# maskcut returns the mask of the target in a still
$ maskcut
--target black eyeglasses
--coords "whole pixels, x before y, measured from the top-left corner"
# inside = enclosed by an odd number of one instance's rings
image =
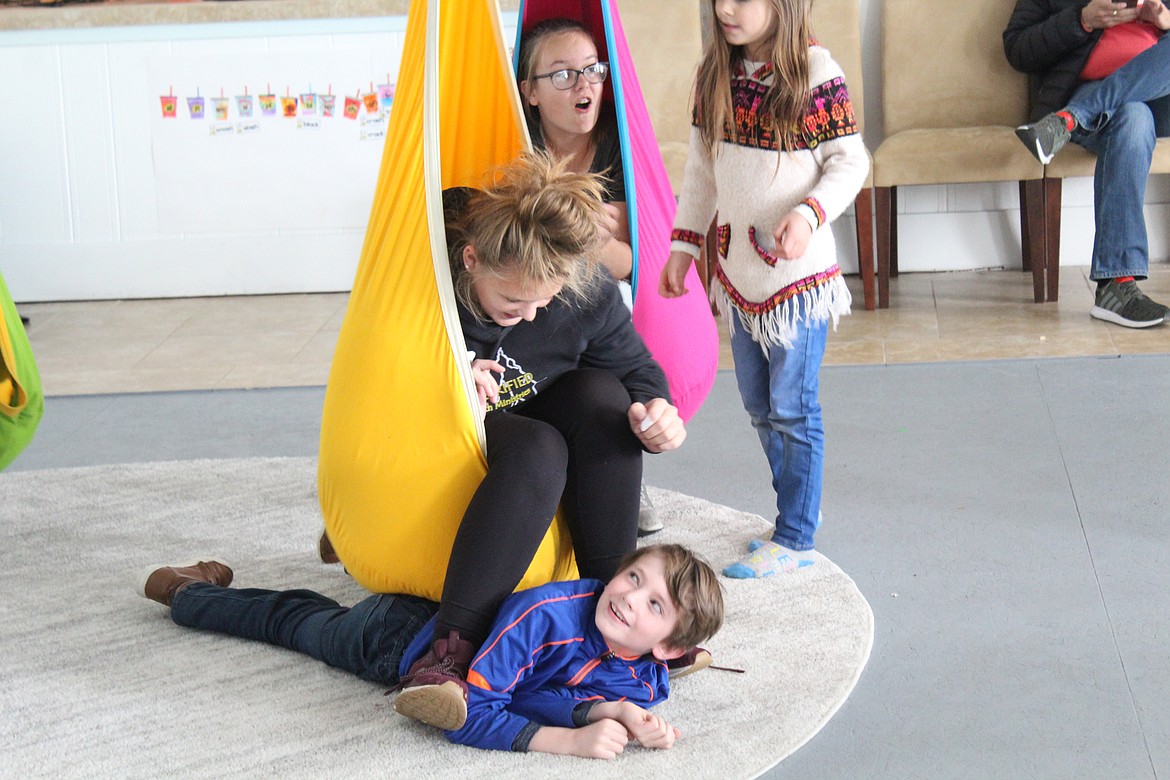
[[[583,75],[588,83],[599,84],[604,82],[608,74],[608,62],[597,62],[580,69],[567,68],[532,76],[532,80],[548,78],[555,89],[563,91],[574,88],[578,84],[579,78]]]

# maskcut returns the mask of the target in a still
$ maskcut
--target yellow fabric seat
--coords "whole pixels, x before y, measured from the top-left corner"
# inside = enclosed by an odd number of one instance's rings
[[[370,591],[407,593],[439,600],[454,535],[470,498],[485,473],[483,430],[452,292],[441,205],[441,190],[453,186],[481,186],[491,170],[510,161],[529,146],[495,0],[419,1],[411,5],[398,84],[368,230],[330,374],[323,411],[318,486],[325,527],[343,565],[358,582]],[[519,587],[577,576],[568,534],[559,520],[553,524]]]

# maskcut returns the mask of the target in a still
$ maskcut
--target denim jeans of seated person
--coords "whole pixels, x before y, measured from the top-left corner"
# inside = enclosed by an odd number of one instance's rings
[[[1094,182],[1095,234],[1090,277],[1093,281],[1129,276],[1148,277],[1148,243],[1143,205],[1149,171],[1156,138],[1170,136],[1170,36],[1163,36],[1159,42],[1104,79],[1085,83],[1078,87],[1067,107],[1078,123],[1071,140],[1097,154]]]

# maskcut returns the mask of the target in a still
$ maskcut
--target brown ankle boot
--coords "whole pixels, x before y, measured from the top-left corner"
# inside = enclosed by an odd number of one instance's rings
[[[327,531],[322,530],[319,540],[318,549],[320,560],[326,564],[336,564],[341,562],[328,536]]]
[[[230,584],[233,578],[233,573],[230,567],[223,563],[215,561],[197,561],[192,563],[176,566],[151,567],[144,572],[139,585],[139,594],[146,598],[167,606],[171,606],[176,593],[184,587],[196,582],[201,582],[225,587]]]
[[[394,703],[395,710],[401,714],[448,731],[460,729],[466,721],[468,688],[466,681],[469,666],[476,648],[468,641],[461,639],[457,631],[451,631],[447,638],[435,640],[426,654],[414,663],[400,682],[401,690]]]

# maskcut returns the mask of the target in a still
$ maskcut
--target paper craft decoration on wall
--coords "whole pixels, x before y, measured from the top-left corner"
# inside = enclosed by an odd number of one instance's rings
[[[336,96],[330,93],[318,96],[320,103],[322,116],[327,117],[333,117],[335,112],[335,100]]]
[[[385,83],[377,86],[378,103],[381,111],[388,112],[391,110],[394,98],[395,90],[395,83]]]
[[[310,92],[308,93],[301,93],[300,97],[301,105],[301,116],[317,115],[317,97],[315,93]]]
[[[277,100],[275,95],[271,93],[258,95],[259,107],[263,116],[275,116],[277,113]]]
[[[160,96],[162,115],[165,118],[177,118],[177,97],[172,94]]]
[[[297,114],[298,98],[291,96],[284,96],[280,98],[282,116],[286,118],[295,118]]]
[[[482,424],[450,281],[440,190],[452,186],[482,186],[485,173],[515,158],[528,144],[514,79],[510,74],[496,0],[417,0],[411,3],[395,100],[364,246],[335,352],[323,409],[318,489],[326,529],[346,569],[362,586],[373,591],[411,593],[438,600],[454,535],[470,497],[485,473]],[[559,520],[554,522],[520,587],[575,576],[568,534]]]
[[[204,97],[187,97],[190,119],[204,119]]]
[[[360,111],[362,103],[360,99],[356,97],[345,96],[343,114],[345,118],[356,120]]]
[[[371,115],[379,113],[379,99],[376,92],[371,92],[361,96],[366,112]]]
[[[514,55],[517,59],[523,33],[541,21],[554,17],[569,17],[584,23],[592,32],[599,49],[599,59],[610,63],[610,75],[602,98],[614,107],[620,139],[633,255],[634,325],[666,373],[674,400],[684,420],[689,420],[701,405],[712,387],[718,366],[718,331],[696,269],[693,264],[686,278],[687,295],[670,300],[658,295],[658,280],[671,248],[669,238],[675,213],[676,203],[635,72],[615,0],[521,0]]]
[[[252,97],[246,94],[236,97],[237,113],[240,118],[253,118],[253,102]]]
[[[224,97],[218,97],[213,99],[213,101],[216,121],[223,121],[228,119],[230,102],[228,98]]]

